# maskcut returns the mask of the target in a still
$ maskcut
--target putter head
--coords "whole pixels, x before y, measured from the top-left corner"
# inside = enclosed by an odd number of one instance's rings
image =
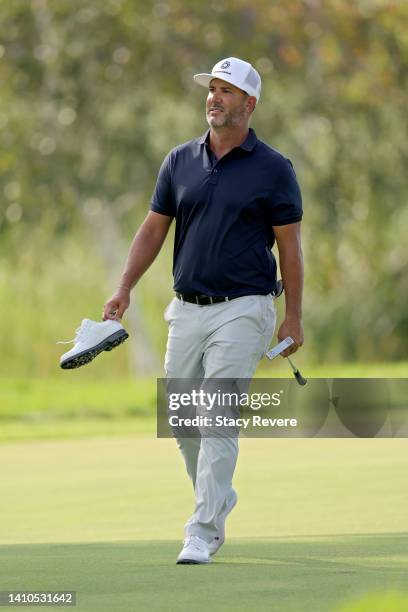
[[[295,370],[297,371],[293,373],[299,385],[303,386],[307,384],[307,379],[304,378],[301,374],[299,370]]]
[[[292,369],[294,375],[299,385],[303,386],[307,384],[307,379],[303,378],[300,372],[296,366],[293,363],[289,357],[287,357],[289,363]]]

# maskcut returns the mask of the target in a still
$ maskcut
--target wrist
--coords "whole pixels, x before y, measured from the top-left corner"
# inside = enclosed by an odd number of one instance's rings
[[[295,321],[299,321],[299,323],[302,319],[302,313],[286,313],[285,318],[286,320]]]
[[[119,290],[125,290],[130,293],[131,289],[132,288],[127,285],[123,283],[122,283],[116,288]]]

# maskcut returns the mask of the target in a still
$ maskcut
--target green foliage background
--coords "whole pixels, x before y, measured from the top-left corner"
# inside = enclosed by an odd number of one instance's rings
[[[159,165],[168,149],[205,131],[204,90],[193,83],[192,73],[208,70],[218,59],[232,55],[249,59],[263,76],[263,92],[252,123],[259,137],[292,159],[302,188],[305,210],[303,229],[306,270],[305,311],[306,343],[301,355],[310,362],[389,361],[406,359],[408,328],[407,228],[408,224],[407,191],[408,143],[406,131],[406,100],[408,65],[408,3],[380,0],[214,1],[77,0],[0,1],[0,82],[0,273],[1,345],[7,357],[0,365],[0,375],[48,375],[55,370],[58,353],[54,341],[68,337],[83,317],[99,318],[103,303],[114,288],[113,273],[126,253],[103,227],[113,229],[126,247],[148,209]],[[166,330],[160,314],[171,297],[171,239],[135,293],[152,346],[159,355],[164,351]],[[103,370],[106,374],[128,373],[130,367],[124,351]],[[109,275],[109,261],[117,262]]]

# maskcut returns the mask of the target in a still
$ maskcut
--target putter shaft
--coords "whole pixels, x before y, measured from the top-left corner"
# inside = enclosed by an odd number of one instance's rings
[[[292,369],[294,375],[299,385],[303,386],[307,384],[307,379],[306,379],[302,376],[300,372],[293,363],[289,357],[287,357],[288,360]]]

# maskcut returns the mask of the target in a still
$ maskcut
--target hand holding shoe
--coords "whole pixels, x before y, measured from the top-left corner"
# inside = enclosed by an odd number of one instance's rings
[[[129,306],[130,302],[130,289],[124,286],[120,286],[106,303],[105,303],[103,311],[102,318],[104,321],[109,319],[114,320],[120,320],[123,316],[124,313]]]

